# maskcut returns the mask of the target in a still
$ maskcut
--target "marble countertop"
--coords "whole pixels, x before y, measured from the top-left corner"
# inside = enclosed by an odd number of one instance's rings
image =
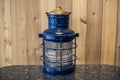
[[[38,65],[29,65],[25,66],[14,66],[4,67],[0,68],[0,80],[120,80],[120,67],[113,66],[109,65],[77,65],[76,68],[75,72],[71,73],[72,74],[62,75],[48,75],[43,73],[42,71],[42,67]]]

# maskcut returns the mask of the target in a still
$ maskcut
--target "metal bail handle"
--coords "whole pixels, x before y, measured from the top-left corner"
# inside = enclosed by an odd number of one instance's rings
[[[75,36],[78,37],[79,37],[79,33],[75,33]]]
[[[38,36],[40,38],[44,37],[43,36],[43,34],[39,33]]]

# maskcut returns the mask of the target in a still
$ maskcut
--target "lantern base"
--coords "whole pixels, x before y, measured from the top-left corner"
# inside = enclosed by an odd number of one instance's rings
[[[56,75],[64,75],[62,74],[66,75],[64,74],[69,74],[75,71],[75,66],[74,65],[70,65],[73,67],[68,68],[68,69],[63,67],[62,70],[57,70],[52,68],[48,68],[47,66],[47,68],[43,68],[43,73],[47,74]]]

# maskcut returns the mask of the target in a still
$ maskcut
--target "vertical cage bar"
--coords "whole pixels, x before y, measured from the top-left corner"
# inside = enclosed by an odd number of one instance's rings
[[[56,54],[56,60],[55,65],[56,63],[56,68],[54,69],[57,69],[59,61],[58,63],[58,57],[59,51],[57,50],[55,50]],[[59,48],[59,44],[57,42],[56,44],[54,43],[52,44],[55,44],[55,48]]]
[[[60,36],[60,70],[62,70],[62,41]]]
[[[75,59],[76,57],[76,48],[75,46],[74,55],[75,53]],[[76,66],[76,60],[74,60],[74,66]],[[76,36],[75,38],[75,45],[76,43]]]
[[[43,36],[42,43],[43,50],[42,51],[43,59],[43,63],[44,67],[43,65],[44,69],[46,65],[45,64],[45,47],[44,38]]]

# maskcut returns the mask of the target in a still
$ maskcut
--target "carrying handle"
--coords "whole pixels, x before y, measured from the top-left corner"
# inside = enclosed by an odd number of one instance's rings
[[[75,33],[75,36],[78,37],[79,37],[79,33]]]
[[[43,38],[43,34],[39,33],[38,36],[38,38]],[[40,49],[43,45],[43,43],[41,43],[38,49],[39,52]],[[40,58],[41,62],[43,59],[43,55],[40,53],[41,54]]]
[[[38,36],[38,38],[42,38],[43,36],[43,34],[39,33]]]

